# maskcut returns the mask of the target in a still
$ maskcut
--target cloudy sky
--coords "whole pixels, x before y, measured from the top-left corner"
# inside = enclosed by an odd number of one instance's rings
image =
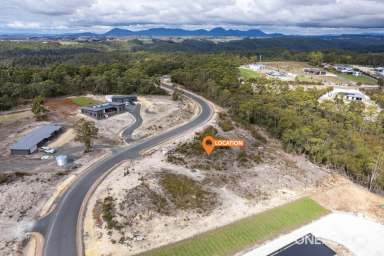
[[[19,33],[23,32],[40,33],[57,33],[89,31],[94,32],[104,32],[114,27],[126,28],[136,30],[153,27],[179,27],[188,29],[203,28],[210,28],[218,26],[242,29],[258,28],[268,32],[280,32],[290,34],[360,33],[371,32],[384,33],[384,0],[194,0],[190,1],[180,0],[0,0],[0,33]]]

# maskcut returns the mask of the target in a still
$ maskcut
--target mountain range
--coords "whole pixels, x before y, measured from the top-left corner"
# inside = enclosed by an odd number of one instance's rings
[[[196,37],[251,37],[282,36],[282,34],[267,34],[262,31],[257,29],[245,30],[226,29],[219,27],[208,30],[202,29],[192,30],[188,30],[176,28],[154,28],[143,30],[135,31],[124,29],[118,28],[114,28],[107,32],[101,34],[89,32],[74,33],[56,34],[6,34],[0,35],[0,38],[6,39],[7,38],[45,38],[58,39],[62,38],[71,39],[75,39],[81,37],[92,37],[96,38],[115,37],[133,37],[137,36],[150,37],[189,37],[187,36]]]
[[[153,28],[145,30],[137,31],[126,30],[126,29],[115,28],[109,31],[103,35],[113,37],[130,36],[206,36],[223,37],[227,36],[244,37],[258,37],[267,36],[267,34],[260,30],[256,29],[246,30],[246,31],[230,29],[226,29],[218,27],[210,30],[201,29],[195,30],[176,29],[170,28]]]
[[[83,32],[79,33],[49,34],[37,34],[25,33],[15,34],[0,34],[0,39],[40,39],[44,38],[53,39],[70,39],[89,38],[104,39],[107,37],[116,37],[114,38],[123,37],[230,37],[253,38],[267,38],[284,37],[307,38],[319,38],[328,39],[343,38],[368,37],[382,40],[384,36],[383,34],[375,34],[371,33],[363,34],[344,34],[322,35],[286,35],[278,33],[274,33],[268,34],[258,29],[243,30],[231,29],[226,29],[219,27],[214,28],[210,30],[203,29],[189,30],[177,28],[165,28],[161,27],[159,28],[154,28],[136,31],[128,30],[129,29],[114,28],[104,33]]]

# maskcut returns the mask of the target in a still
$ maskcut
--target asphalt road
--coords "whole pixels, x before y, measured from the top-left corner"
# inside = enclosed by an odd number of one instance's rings
[[[138,104],[130,111],[129,111],[134,117],[135,118],[135,122],[123,131],[122,136],[125,141],[125,142],[129,143],[134,141],[131,136],[134,130],[141,126],[143,120],[140,114],[141,105],[139,104]]]
[[[76,235],[78,218],[82,204],[87,193],[95,182],[104,174],[114,166],[119,163],[127,159],[133,159],[139,157],[140,152],[162,143],[191,129],[199,127],[206,123],[212,117],[213,111],[208,102],[202,98],[189,92],[184,92],[185,95],[199,104],[201,108],[199,115],[187,123],[161,134],[140,140],[136,141],[133,145],[129,146],[114,154],[110,157],[95,164],[83,175],[77,179],[73,185],[57,200],[55,209],[47,216],[36,223],[33,231],[41,233],[45,239],[43,252],[44,256],[77,256],[77,250]]]

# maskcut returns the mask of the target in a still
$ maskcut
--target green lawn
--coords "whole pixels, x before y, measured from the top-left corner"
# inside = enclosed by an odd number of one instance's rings
[[[261,73],[248,69],[244,68],[239,68],[240,72],[240,76],[244,78],[246,80],[253,78],[260,78],[262,76]]]
[[[91,98],[82,96],[78,96],[80,97],[76,97],[71,99],[73,103],[74,103],[79,106],[87,106],[97,104],[98,102]]]
[[[377,85],[377,80],[368,76],[364,75],[359,76],[349,75],[351,74],[338,73],[338,77],[339,76],[343,78],[347,79],[354,82],[363,84],[368,85]]]
[[[233,223],[223,227],[176,243],[139,254],[141,256],[224,256],[231,255],[253,246],[257,243],[273,237],[284,232],[291,230],[318,218],[328,213],[328,211],[309,198],[303,198],[293,202],[261,213],[253,216]]]

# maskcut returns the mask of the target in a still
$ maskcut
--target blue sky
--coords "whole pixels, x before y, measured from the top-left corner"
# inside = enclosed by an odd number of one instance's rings
[[[126,28],[136,30],[154,27],[177,27],[189,29],[220,27],[244,29],[258,28],[268,32],[281,32],[287,34],[322,34],[345,33],[366,33],[371,32],[384,33],[384,0],[378,0],[223,0],[196,0],[190,1],[172,0],[35,0],[1,0],[0,15],[0,33],[53,33],[82,32],[86,31],[102,33],[114,27]]]

